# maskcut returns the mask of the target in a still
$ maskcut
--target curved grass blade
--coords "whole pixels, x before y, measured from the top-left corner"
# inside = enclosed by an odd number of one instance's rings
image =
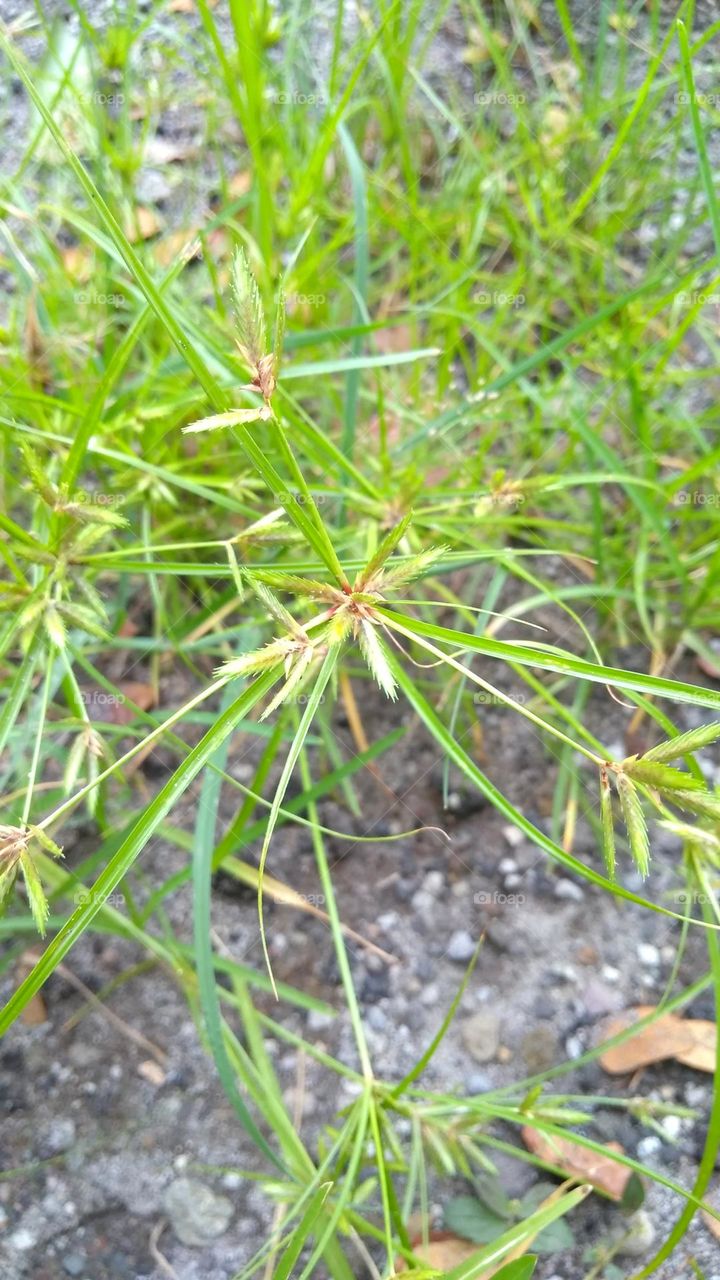
[[[453,739],[436,713],[393,654],[388,654],[388,660],[398,685],[429,731],[449,757],[503,815],[555,860],[589,881],[609,891],[616,896],[672,918],[684,921],[687,917],[654,903],[611,881],[569,854],[529,820],[491,783],[457,741]]]
[[[92,887],[88,900],[80,905],[49,945],[37,963],[0,1012],[0,1035],[11,1025],[62,960],[101,909],[104,902],[124,877],[152,835],[174,804],[224,740],[249,711],[272,686],[277,677],[275,672],[267,672],[255,680],[218,719],[164,786],[145,811]]]
[[[575,675],[594,682],[646,693],[720,710],[720,692],[683,682],[588,662],[561,651],[480,637],[398,614],[384,606],[377,605],[375,610],[403,633],[412,637],[412,632],[488,656],[563,674]]]
[[[245,1131],[263,1154],[279,1169],[284,1172],[283,1166],[259,1130],[238,1090],[234,1073],[225,1048],[220,1006],[216,987],[211,934],[211,869],[222,777],[218,771],[225,768],[230,738],[228,733],[208,762],[216,767],[207,769],[200,794],[193,843],[193,937],[199,994],[208,1040],[219,1076],[228,1098]],[[226,687],[223,700],[223,713],[228,709],[230,688]]]
[[[270,843],[278,818],[283,799],[293,771],[325,689],[338,660],[339,650],[337,646],[330,648],[324,659],[310,694],[302,716],[289,750],[275,793],[269,815],[258,868],[258,914],[262,945],[266,964],[275,992],[275,987],[264,928],[262,882],[263,872],[267,859]]]

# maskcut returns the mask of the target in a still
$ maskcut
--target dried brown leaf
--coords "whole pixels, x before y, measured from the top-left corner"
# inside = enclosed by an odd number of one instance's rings
[[[531,1126],[525,1126],[521,1132],[524,1143],[539,1159],[572,1177],[592,1185],[615,1201],[621,1201],[632,1170],[614,1161],[611,1154],[603,1155],[580,1146],[570,1139],[542,1133]],[[618,1143],[607,1143],[604,1149],[609,1153],[623,1154],[623,1149]]]
[[[669,1013],[663,1015],[624,1042],[607,1050],[599,1059],[601,1066],[610,1074],[627,1074],[646,1066],[668,1059],[673,1059],[692,1068],[710,1073],[715,1070],[715,1049],[717,1030],[714,1022],[698,1019],[685,1019],[675,1014]],[[603,1031],[604,1038],[609,1039],[625,1030],[635,1022],[656,1011],[654,1006],[639,1006],[622,1013],[605,1024]]]
[[[162,222],[156,211],[144,206],[138,206],[133,211],[126,223],[125,230],[128,239],[133,243],[153,237],[162,229]]]

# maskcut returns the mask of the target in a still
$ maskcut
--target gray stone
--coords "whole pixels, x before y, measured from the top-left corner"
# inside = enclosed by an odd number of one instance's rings
[[[467,964],[472,958],[476,949],[476,942],[467,930],[457,930],[452,935],[447,946],[447,955],[449,959],[459,964]]]
[[[414,912],[418,914],[428,916],[436,911],[436,903],[434,897],[423,888],[413,894],[411,904]]]
[[[14,1249],[22,1252],[27,1251],[35,1247],[37,1243],[37,1237],[28,1227],[20,1226],[13,1232],[8,1241],[9,1245]]]
[[[646,1210],[640,1209],[633,1214],[624,1225],[623,1229],[618,1232],[619,1243],[617,1249],[618,1256],[637,1258],[643,1256],[652,1248],[656,1235],[656,1231],[653,1223]]]
[[[638,1142],[637,1149],[637,1155],[641,1162],[656,1156],[662,1151],[662,1141],[657,1135],[650,1135],[643,1138]]]
[[[591,977],[583,990],[582,997],[585,1010],[591,1017],[600,1017],[617,1011],[622,1007],[623,1001],[621,992],[607,985],[596,978]]]
[[[217,1194],[204,1184],[195,1179],[182,1177],[173,1181],[166,1190],[163,1200],[164,1208],[174,1232],[179,1241],[188,1246],[201,1247],[224,1233],[229,1225],[233,1212],[233,1205],[227,1197]]]
[[[555,1065],[560,1056],[560,1052],[557,1037],[551,1027],[540,1024],[526,1032],[521,1043],[521,1050],[526,1066],[532,1075],[546,1070]]]
[[[429,1007],[437,1004],[440,998],[440,990],[438,984],[434,983],[430,983],[421,991],[420,998],[422,1004]]]
[[[576,1034],[570,1034],[565,1041],[565,1047],[568,1058],[574,1060],[582,1056],[585,1051],[585,1046],[580,1036]]]
[[[483,1094],[490,1091],[493,1087],[490,1079],[484,1072],[472,1072],[466,1077],[465,1086],[467,1094],[473,1096]]]
[[[64,1271],[71,1277],[78,1277],[82,1275],[86,1267],[86,1258],[80,1254],[74,1253],[68,1253],[62,1260],[62,1266]]]
[[[499,1020],[496,1014],[489,1010],[483,1010],[473,1015],[461,1024],[461,1033],[464,1046],[476,1062],[483,1064],[490,1061],[495,1057],[500,1041]]]
[[[307,1020],[307,1026],[309,1032],[316,1033],[326,1030],[335,1020],[333,1015],[325,1013],[321,1010],[311,1010],[308,1015]]]
[[[372,1005],[367,1014],[367,1022],[372,1029],[379,1032],[384,1030],[387,1025],[387,1018],[385,1014],[378,1005]]]
[[[555,884],[554,895],[557,899],[578,902],[583,902],[585,895],[583,889],[573,881],[564,877]]]
[[[60,1117],[52,1121],[46,1131],[40,1135],[37,1147],[37,1152],[41,1159],[46,1159],[63,1153],[73,1146],[76,1140],[76,1127],[71,1117]]]
[[[445,881],[442,872],[434,870],[427,873],[424,878],[422,884],[422,890],[437,898],[443,891],[445,887]]]

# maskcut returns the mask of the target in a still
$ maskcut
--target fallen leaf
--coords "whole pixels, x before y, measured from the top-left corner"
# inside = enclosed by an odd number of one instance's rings
[[[568,1138],[545,1134],[530,1126],[525,1126],[522,1131],[522,1138],[529,1150],[545,1163],[551,1165],[572,1177],[592,1185],[615,1201],[621,1201],[632,1170],[616,1162],[610,1154],[604,1155],[580,1146]],[[623,1148],[615,1142],[604,1145],[604,1149],[609,1153],[623,1154]]]
[[[384,354],[407,351],[412,346],[412,332],[409,324],[401,323],[396,325],[377,330],[373,336],[374,343],[378,351]]]
[[[40,1025],[48,1020],[47,1008],[41,995],[38,993],[31,997],[25,1006],[20,1019],[28,1026],[35,1026]]]
[[[83,697],[89,717],[92,721],[122,725],[131,723],[136,717],[135,705],[144,711],[150,710],[155,704],[155,691],[149,683],[128,680],[119,682],[117,692],[109,693],[104,690],[96,688],[83,690]]]
[[[717,1029],[714,1022],[697,1019],[686,1019],[671,1013],[662,1015],[623,1043],[608,1049],[599,1058],[601,1066],[610,1074],[626,1074],[669,1058],[698,1070],[714,1073]],[[656,1011],[654,1006],[639,1006],[625,1011],[605,1024],[603,1030],[603,1039],[609,1039],[625,1030],[635,1022]]]
[[[21,1016],[23,1022],[30,1026],[35,1026],[44,1023],[48,1018],[46,1006],[42,994],[37,993],[26,1005]],[[19,977],[24,980],[38,961],[41,953],[36,948],[31,948],[24,951],[20,956],[18,961]]]
[[[711,659],[701,655],[696,656],[696,663],[701,672],[713,680],[720,680],[720,655],[719,653],[716,660]]]
[[[153,237],[162,229],[162,223],[157,213],[152,209],[142,206],[137,206],[126,221],[125,230],[128,239],[133,243]]]
[[[189,260],[200,255],[201,250],[196,231],[192,229],[184,230],[180,229],[169,234],[158,241],[154,247],[154,255],[159,264],[166,267],[182,255]]]
[[[430,1233],[427,1246],[423,1247],[421,1238],[411,1242],[412,1251],[429,1267],[442,1272],[448,1271],[464,1262],[478,1251],[478,1245],[463,1239],[449,1232],[437,1231]],[[405,1268],[405,1262],[399,1258],[396,1262],[396,1270],[402,1272]]]
[[[240,170],[233,175],[230,180],[228,186],[228,192],[234,198],[238,198],[248,194],[252,187],[253,183],[253,176],[251,170]]]
[[[163,137],[156,135],[148,140],[145,147],[144,158],[146,165],[163,165],[183,160],[195,154],[195,148],[186,145],[182,146]]]
[[[80,246],[70,246],[62,250],[61,256],[64,268],[73,281],[80,284],[85,283],[90,279],[92,268],[92,256],[87,250]]]

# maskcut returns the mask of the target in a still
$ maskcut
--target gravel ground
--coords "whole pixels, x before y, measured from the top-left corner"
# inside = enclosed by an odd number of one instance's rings
[[[461,1010],[423,1081],[430,1087],[473,1095],[571,1058],[593,1044],[604,1016],[634,1003],[655,1003],[664,989],[678,942],[675,926],[565,875],[451,777],[450,811],[442,811],[441,760],[417,728],[382,766],[382,784],[365,772],[360,780],[365,830],[388,834],[420,823],[443,825],[452,843],[429,831],[391,845],[330,841],[341,918],[398,959],[390,966],[356,945],[350,953],[377,1075],[399,1079],[429,1042],[456,991],[475,939],[484,931],[487,937]],[[149,1244],[164,1223],[157,1246],[182,1280],[229,1280],[247,1260],[270,1222],[270,1209],[257,1188],[239,1180],[238,1170],[258,1167],[201,1048],[183,997],[169,978],[156,971],[141,973],[114,992],[107,1006],[126,1026],[95,1010],[74,1021],[85,1000],[67,976],[55,975],[46,989],[47,1022],[13,1027],[0,1048],[4,1166],[28,1170],[0,1184],[0,1212],[7,1216],[0,1261],[17,1280],[125,1280],[165,1276],[162,1265],[154,1263]],[[698,1120],[669,1125],[662,1141],[636,1120],[609,1108],[599,1110],[591,1131],[690,1186],[700,1151],[711,1092],[709,1077],[678,1066],[658,1065],[633,1081],[608,1076],[595,1064],[577,1069],[558,1086],[579,1093],[650,1096],[698,1109]],[[275,1017],[354,1065],[356,1059],[328,932],[323,923],[283,907],[269,907],[269,935],[276,977],[326,999],[339,1013],[333,1018],[280,1005]],[[488,773],[535,822],[547,829],[553,767],[535,734],[500,707],[480,709]],[[309,1143],[351,1093],[312,1061],[305,1063],[300,1092],[296,1054],[269,1037],[268,1044],[291,1107],[301,1106],[303,1135]],[[218,939],[236,959],[262,966],[254,899],[220,877],[212,916]],[[67,959],[69,973],[95,991],[139,958],[130,945],[100,936],[83,939]],[[307,832],[298,827],[282,831],[274,843],[269,870],[311,897],[319,892]],[[573,1257],[538,1267],[539,1280],[577,1280],[582,1249],[618,1228],[619,1212],[595,1199],[575,1215],[579,1248]],[[210,1192],[222,1234],[204,1246],[187,1244],[188,1205],[197,1201],[196,1180]],[[657,1273],[666,1280],[683,1275],[688,1251],[712,1277],[718,1246],[699,1223],[674,1262]],[[651,892],[657,900],[676,887],[677,849],[668,837],[656,844]],[[141,861],[149,888],[183,864],[177,848],[155,840]],[[678,1197],[652,1186],[646,1205],[653,1237],[676,1214]],[[497,1163],[509,1193],[520,1195],[537,1177],[531,1167],[502,1155]],[[700,938],[692,937],[679,977],[681,985],[695,980],[706,968]],[[597,692],[592,712],[622,740],[622,710]],[[190,896],[180,891],[167,904],[174,929],[190,936]],[[247,777],[257,742],[242,739],[234,744],[230,767],[237,777]],[[369,733],[388,731],[399,713],[379,704],[364,709]],[[347,830],[348,816],[330,800],[321,807],[324,824]],[[445,1181],[432,1187],[437,1207],[465,1187]],[[580,826],[576,853],[598,866],[591,839]],[[197,798],[189,795],[172,821],[190,826]],[[159,1073],[150,1048],[130,1038],[129,1027],[163,1051]],[[90,834],[66,855],[73,864],[93,847]],[[709,996],[692,1005],[691,1014],[713,1017]],[[349,745],[348,729],[341,719],[334,725],[339,739]],[[147,765],[155,775],[165,767],[161,758]],[[641,887],[630,872],[627,887]]]
[[[424,1080],[429,1087],[475,1094],[577,1055],[592,1044],[604,1016],[636,1002],[655,1003],[664,989],[678,942],[675,926],[563,875],[453,778],[449,813],[442,809],[441,766],[436,750],[416,728],[381,768],[384,786],[366,772],[360,783],[366,829],[390,833],[423,823],[444,826],[452,844],[429,832],[391,845],[331,841],[334,878],[343,920],[398,958],[391,966],[355,946],[352,961],[377,1075],[398,1080],[432,1037],[455,993],[474,940],[485,930],[485,943],[462,1008]],[[237,1171],[257,1168],[202,1048],[184,999],[170,978],[156,971],[140,973],[112,994],[107,1007],[119,1022],[94,1009],[75,1021],[86,1000],[71,978],[95,991],[139,960],[135,948],[98,935],[81,941],[45,989],[46,1021],[15,1025],[0,1046],[0,1103],[4,1110],[0,1158],[13,1175],[0,1183],[0,1272],[15,1280],[165,1280],[168,1264],[180,1280],[228,1280],[245,1264],[271,1223],[271,1210],[257,1187],[241,1180]],[[663,1139],[613,1108],[598,1112],[592,1136],[622,1142],[624,1148],[689,1187],[696,1171],[711,1094],[708,1076],[664,1064],[631,1081],[607,1077],[597,1065],[578,1068],[561,1086],[578,1092],[659,1097],[698,1109],[698,1120],[667,1127]],[[275,976],[325,999],[339,1012],[331,1019],[280,1005],[278,1019],[354,1064],[354,1050],[328,932],[321,922],[282,907],[267,907]],[[480,709],[487,772],[532,819],[548,830],[554,776],[552,760],[529,729],[500,707]],[[302,1106],[302,1133],[309,1143],[350,1095],[310,1061],[300,1089],[297,1055],[267,1039],[291,1106]],[[149,164],[141,175],[145,199],[158,205],[169,226],[186,226],[201,216],[216,176],[207,157],[199,157],[167,186],[167,174]],[[217,935],[233,956],[263,968],[253,899],[220,878],[212,915]],[[582,1249],[612,1232],[619,1214],[595,1197],[575,1215],[579,1248],[560,1264],[546,1258],[537,1269],[538,1280],[579,1280]],[[274,842],[269,870],[310,896],[319,893],[310,845],[303,828],[284,829]],[[692,1255],[710,1280],[720,1280],[718,1245],[698,1222],[674,1259],[656,1273],[663,1280],[689,1278]],[[189,104],[190,66],[178,71],[179,93],[158,122],[162,137],[189,146],[203,131]],[[22,97],[7,79],[0,100],[10,172],[19,158],[29,122]],[[430,69],[436,80],[457,72],[462,29],[452,10],[433,50]],[[183,864],[177,849],[156,839],[142,857],[148,891]],[[651,888],[655,900],[676,887],[677,847],[659,832]],[[645,1204],[655,1242],[681,1207],[678,1197],[653,1185]],[[625,713],[597,690],[591,704],[603,740],[622,742]],[[521,1194],[536,1176],[529,1166],[501,1155],[497,1162],[509,1193]],[[405,714],[376,703],[363,708],[369,734],[385,732]],[[706,968],[701,939],[692,936],[678,981],[689,984]],[[205,1187],[204,1215],[219,1233],[209,1244],[188,1244],[201,1191]],[[189,938],[190,898],[181,891],[167,905],[175,929]],[[257,743],[240,740],[233,747],[232,767],[241,779],[248,778]],[[597,5],[575,5],[580,41],[592,38]],[[325,824],[347,830],[346,810],[328,801],[320,810]],[[580,824],[575,853],[598,866],[594,842]],[[142,771],[151,788],[167,766],[161,748]],[[188,797],[172,821],[191,827],[196,799]],[[92,850],[91,832],[66,854],[71,865]],[[463,1184],[433,1186],[436,1210]],[[698,6],[696,28],[717,16],[712,3]],[[26,6],[3,0],[3,19],[11,22]],[[322,66],[324,23],[317,21],[314,54]],[[711,1001],[703,996],[690,1013],[711,1018]],[[162,1050],[162,1069],[153,1069],[154,1055],[138,1034]],[[177,32],[192,30],[192,18],[175,15]],[[47,3],[46,15],[67,14],[64,3]],[[99,3],[92,6],[93,21],[113,11]],[[349,744],[348,726],[338,719],[336,733]],[[543,5],[546,21],[553,30],[554,5]],[[618,1260],[628,1276],[639,1262]],[[701,681],[695,668],[675,674]]]

